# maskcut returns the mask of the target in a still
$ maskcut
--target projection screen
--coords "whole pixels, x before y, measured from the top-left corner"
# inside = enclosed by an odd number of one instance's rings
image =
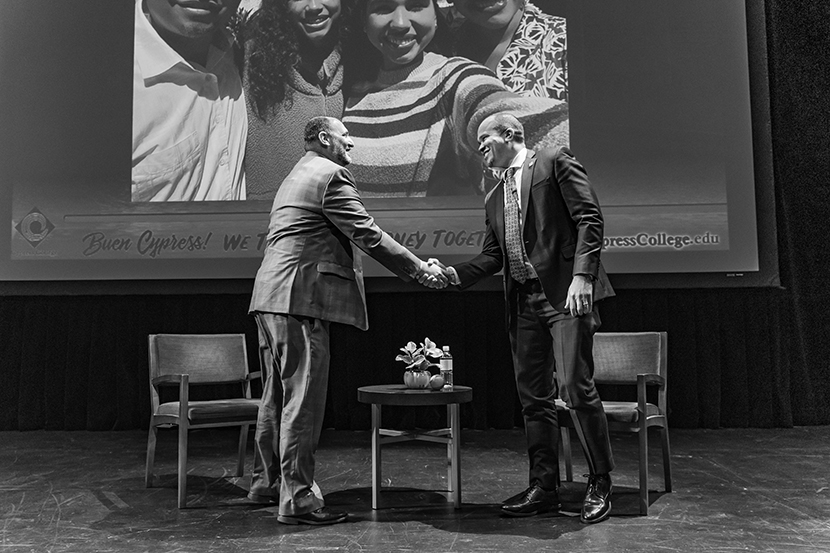
[[[220,153],[199,154],[199,139],[169,134],[164,117],[151,111],[183,91],[174,77],[159,88],[147,68],[155,55],[137,33],[154,32],[133,0],[9,0],[0,4],[0,61],[4,160],[0,172],[8,232],[0,240],[0,281],[252,279],[261,258],[273,191],[295,160],[302,141],[251,156],[252,122],[245,121],[245,89],[228,85],[217,94],[229,98],[216,131],[232,135]],[[548,96],[511,91],[504,100],[532,130],[531,147],[567,144],[586,168],[600,200],[605,220],[603,262],[616,286],[720,286],[777,284],[763,8],[742,0],[579,0],[533,2],[541,20],[555,26],[561,54]],[[451,115],[422,152],[413,152],[408,127],[379,141],[356,91],[345,93],[343,119],[366,137],[356,140],[354,172],[366,207],[381,227],[422,258],[437,257],[451,264],[479,252],[484,228],[484,195],[492,184],[470,144],[463,144],[460,114]],[[438,6],[445,32],[458,35],[468,22],[457,6],[442,1]],[[169,168],[190,192],[160,193]],[[367,277],[390,276],[381,266],[366,262]],[[205,115],[188,114],[187,125],[218,114]],[[202,155],[202,167],[187,167],[192,155]],[[219,190],[194,194],[209,181]],[[242,74],[242,56],[223,69],[236,68]],[[360,147],[382,159],[359,158]],[[256,185],[252,170],[273,186]],[[255,16],[255,2],[241,5]]]

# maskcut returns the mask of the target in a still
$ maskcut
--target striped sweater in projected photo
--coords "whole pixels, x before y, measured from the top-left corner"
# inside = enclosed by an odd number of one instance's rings
[[[560,100],[520,96],[508,90],[487,68],[463,58],[449,58],[433,53],[425,53],[421,62],[395,71],[380,71],[373,82],[359,83],[350,94],[343,120],[355,142],[350,168],[363,197],[406,197],[483,194],[487,187],[483,164],[476,149],[478,124],[486,117],[499,111],[510,111],[524,123],[529,148],[568,145],[568,104]]]

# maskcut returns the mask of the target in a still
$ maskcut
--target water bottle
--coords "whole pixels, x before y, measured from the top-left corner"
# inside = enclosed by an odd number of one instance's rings
[[[449,350],[449,346],[443,346],[440,361],[440,373],[444,380],[444,384],[441,391],[453,391],[453,360]]]

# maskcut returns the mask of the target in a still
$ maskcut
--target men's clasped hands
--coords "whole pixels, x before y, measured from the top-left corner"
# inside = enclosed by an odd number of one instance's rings
[[[584,275],[575,275],[568,291],[565,308],[572,316],[577,317],[584,315],[592,311],[593,297],[593,284],[591,279]],[[446,288],[448,284],[457,285],[459,284],[457,275],[452,268],[447,266],[436,258],[429,258],[427,262],[422,262],[417,278],[419,283],[429,288],[436,289]]]
[[[426,287],[434,289],[441,289],[446,288],[448,284],[455,284],[452,273],[449,268],[435,258],[431,258],[426,262],[422,262],[421,266],[416,277],[418,282]]]

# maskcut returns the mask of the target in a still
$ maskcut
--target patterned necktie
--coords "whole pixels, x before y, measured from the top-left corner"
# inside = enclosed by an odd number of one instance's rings
[[[505,238],[509,267],[512,277],[520,283],[524,283],[528,278],[529,274],[524,262],[518,200],[518,195],[515,183],[515,168],[511,167],[506,170],[504,176],[504,185],[507,189],[505,212]]]

